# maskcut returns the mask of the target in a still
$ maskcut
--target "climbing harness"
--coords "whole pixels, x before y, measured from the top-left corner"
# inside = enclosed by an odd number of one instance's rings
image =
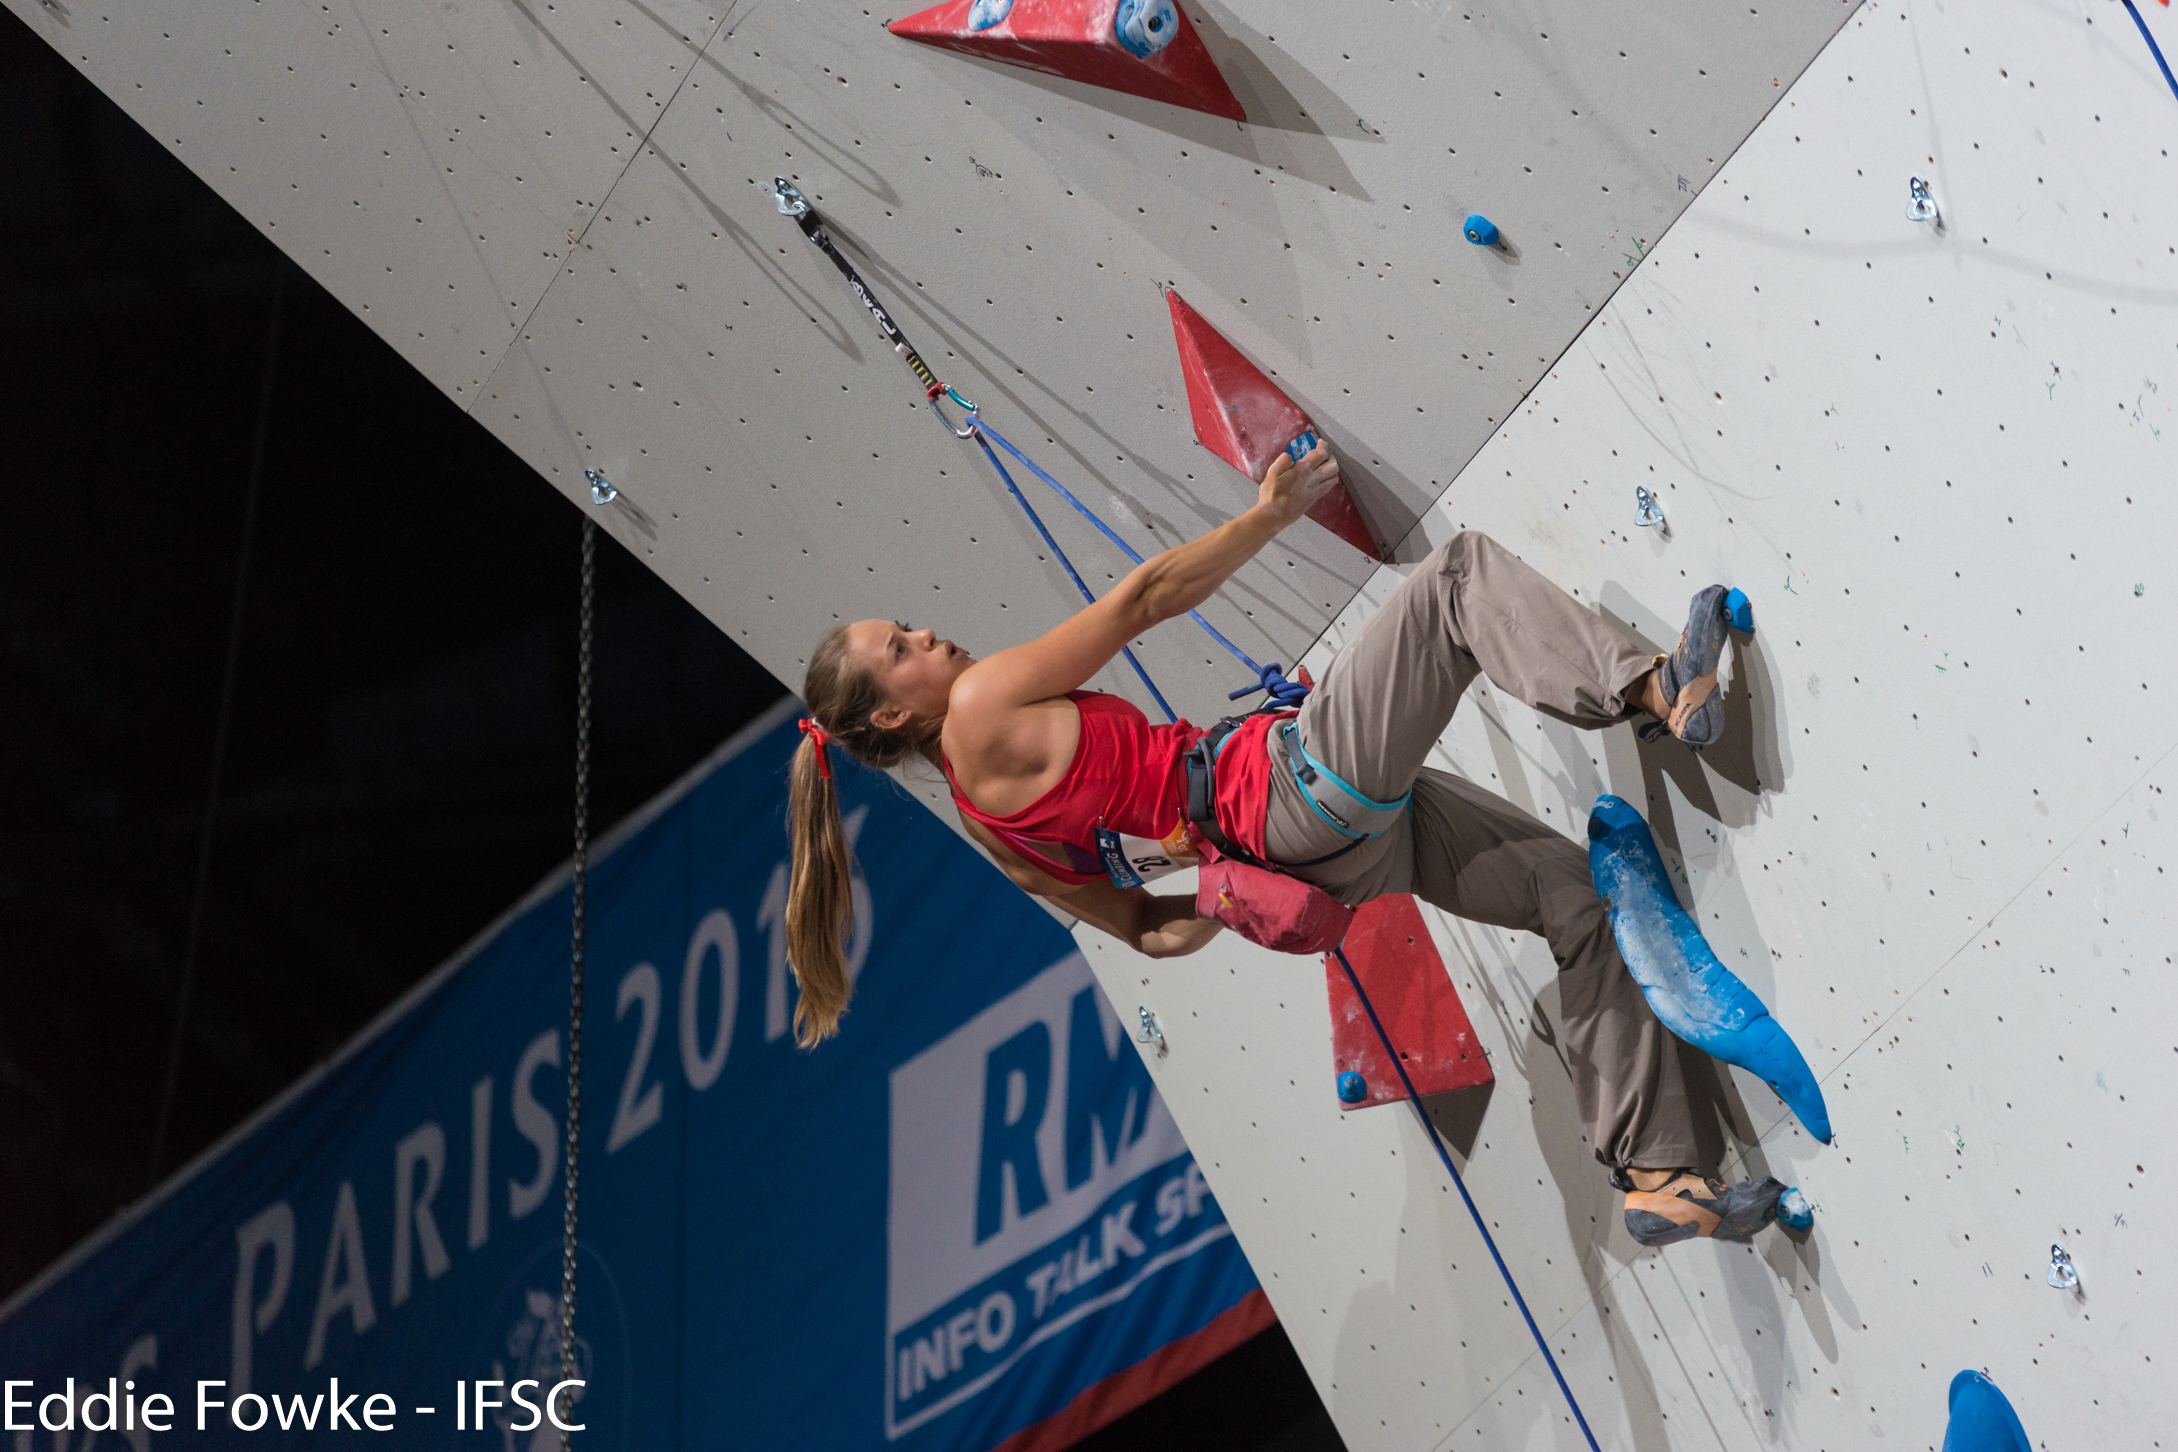
[[[1307,750],[1300,738],[1296,721],[1286,720],[1276,727],[1287,753],[1287,762],[1305,799],[1322,819],[1355,845],[1388,832],[1411,803],[1411,788],[1390,803],[1368,799]],[[1343,803],[1344,816],[1326,806],[1318,789],[1326,789]]]
[[[1396,804],[1368,803],[1368,807],[1391,811],[1392,817],[1375,830],[1359,833],[1340,828],[1351,840],[1333,852],[1297,863],[1270,864],[1227,838],[1215,818],[1215,762],[1246,716],[1223,718],[1183,756],[1185,814],[1221,855],[1260,869],[1312,866],[1331,861],[1390,829],[1412,794],[1404,794]],[[1317,776],[1312,770],[1307,778],[1294,771],[1296,784],[1315,810],[1337,825],[1339,820],[1323,808],[1310,786]],[[1298,738],[1293,720],[1276,723],[1282,738],[1297,746]],[[1345,784],[1326,770],[1324,774],[1344,788]],[[1306,683],[1296,683],[1305,695]],[[1266,705],[1250,715],[1273,708]],[[1354,793],[1355,801],[1367,801]]]
[[[1387,804],[1366,797],[1303,747],[1293,720],[1277,723],[1289,771],[1312,808],[1349,841],[1331,854],[1304,863],[1271,865],[1225,837],[1214,816],[1214,768],[1218,753],[1247,716],[1221,719],[1185,756],[1185,814],[1219,855],[1202,866],[1196,908],[1268,947],[1297,952],[1329,952],[1338,958],[1407,1092],[1407,1097],[1456,1187],[1592,1451],[1601,1452],[1576,1400],[1420,1097],[1386,1028],[1343,949],[1342,939],[1353,912],[1316,886],[1279,869],[1327,862],[1390,830],[1408,809],[1411,792]],[[1076,496],[982,419],[976,405],[936,378],[826,234],[820,216],[784,177],[773,180],[778,209],[832,260],[924,387],[931,409],[957,438],[975,440],[1085,598],[1095,599],[991,447],[994,443],[1058,493],[1136,565],[1144,560]],[[1254,684],[1229,693],[1232,701],[1263,691],[1266,699],[1247,715],[1298,709],[1310,689],[1304,671],[1300,681],[1288,681],[1277,662],[1258,664],[1195,610],[1189,616],[1258,678]],[[1169,720],[1177,717],[1131,651],[1121,651]],[[953,426],[939,406],[944,396],[965,410],[965,426]],[[1312,435],[1303,435],[1288,447],[1296,460],[1316,444]],[[1107,870],[1113,881],[1127,887],[1119,871]],[[1119,867],[1132,867],[1121,853]]]
[[[2164,57],[2152,33],[2132,0],[2123,0],[2124,5],[2142,34],[2158,66],[2174,94],[2178,96],[2178,76],[2174,76],[2171,67]]]
[[[1330,853],[1299,862],[1269,863],[1226,836],[1216,817],[1215,763],[1246,717],[1225,717],[1183,756],[1185,817],[1217,852],[1198,877],[1197,911],[1261,945],[1282,952],[1317,953],[1342,943],[1354,912],[1321,888],[1292,874],[1292,869],[1330,862],[1391,830],[1410,807],[1411,789],[1390,803],[1369,799],[1307,750],[1291,715],[1275,722],[1276,747],[1265,741],[1275,769],[1285,771],[1315,813],[1348,841]],[[1250,715],[1279,709],[1273,702]]]
[[[578,1380],[575,1334],[579,1168],[586,935],[587,833],[595,576],[596,524],[588,515],[583,516],[578,637],[574,841],[571,876],[571,936],[570,1023],[565,1140],[565,1190],[559,1318],[561,1381]],[[556,1409],[562,1452],[571,1452],[571,1406]]]

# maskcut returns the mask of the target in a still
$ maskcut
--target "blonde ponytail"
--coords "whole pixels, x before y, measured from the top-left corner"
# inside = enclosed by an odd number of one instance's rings
[[[791,877],[786,912],[787,953],[801,993],[792,1018],[797,1045],[810,1049],[838,1032],[852,992],[845,948],[853,933],[852,858],[838,804],[837,785],[821,734],[864,765],[883,770],[900,764],[937,738],[943,719],[911,723],[896,730],[880,730],[869,718],[884,702],[873,678],[848,656],[846,626],[830,630],[811,655],[802,695],[820,732],[808,732],[794,754],[790,774]]]
[[[790,809],[792,824],[792,866],[786,917],[787,952],[801,991],[793,1016],[796,1044],[808,1049],[836,1033],[851,993],[843,945],[853,934],[852,865],[833,780],[820,764],[819,753],[829,749],[807,735],[793,757],[790,779]]]

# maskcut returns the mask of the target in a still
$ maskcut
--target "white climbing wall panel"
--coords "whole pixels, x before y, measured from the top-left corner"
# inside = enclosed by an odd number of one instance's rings
[[[1428,915],[1499,1078],[1485,1108],[1457,1105],[1469,1182],[1606,1446],[1934,1446],[1951,1372],[1986,1366],[2051,1446],[2145,1446],[2178,1407],[2150,1358],[2178,1356],[2160,1312],[2178,1249],[2154,1196],[2174,1164],[2153,1111],[2178,1091],[2163,805],[2178,675],[2164,556],[2178,438],[2178,109],[2121,8],[2104,1],[1835,4],[1189,4],[1251,120],[1246,126],[904,43],[857,4],[202,0],[188,12],[94,0],[5,1],[453,398],[575,500],[592,466],[625,491],[605,526],[787,682],[831,618],[897,614],[986,650],[1060,619],[1076,597],[977,452],[941,434],[838,276],[770,206],[768,178],[792,175],[932,364],[1148,553],[1239,509],[1251,488],[1192,442],[1160,284],[1172,285],[1295,396],[1339,447],[1361,507],[1406,563],[1459,526],[1487,529],[1612,618],[1667,645],[1692,587],[1717,577],[1753,593],[1762,633],[1735,665],[1733,735],[1702,757],[1569,730],[1479,690],[1447,734],[1445,761],[1575,833],[1599,790],[1642,801],[1714,944],[1794,1031],[1829,1092],[1839,1145],[1814,1148],[1752,1079],[1726,1093],[1738,1147],[1821,1202],[1812,1240],[1636,1255],[1572,1121],[1542,946]],[[1156,1008],[1170,1047],[1152,1066],[1350,1448],[1573,1447],[1561,1401],[1428,1146],[1402,1108],[1337,1112],[1320,965],[1232,947],[1155,964],[1083,934],[1111,1000]],[[1211,614],[1259,658],[1328,651],[1397,578],[1305,522],[1234,580]],[[1236,674],[1177,626],[1141,652],[1179,708],[1210,718]],[[1105,544],[1026,476],[1021,483],[1094,585],[1119,571]],[[2073,1249],[2083,1300],[2040,1284],[2051,1240]],[[1908,176],[1932,178],[1944,229],[1905,220]],[[1469,210],[1494,218],[1510,250],[1475,250],[1457,232]],[[1662,495],[1670,535],[1632,527],[1636,483]],[[388,448],[389,499],[416,506],[417,463]]]
[[[1691,588],[1721,578],[1753,594],[1760,633],[1733,665],[1731,734],[1704,755],[1573,730],[1481,689],[1446,736],[1445,761],[1576,835],[1600,791],[1642,802],[1710,940],[1791,1029],[1823,1078],[1839,1142],[1814,1147],[1759,1081],[1733,1075],[1734,1140],[1750,1168],[1803,1184],[1821,1209],[1810,1241],[1637,1252],[1577,1137],[1549,1034],[1551,965],[1542,945],[1427,914],[1500,1078],[1465,1173],[1607,1447],[1938,1445],[1950,1375],[1984,1367],[2012,1397],[2039,1446],[2151,1447],[2178,1411],[2167,1317],[2178,1244],[2157,1189],[2178,1167],[2154,1110],[2178,1092],[2171,828],[2178,650],[2167,561],[2178,467],[2178,107],[2121,8],[1865,5],[1515,415],[1455,480],[1425,532],[1481,528],[1660,648],[1675,637]],[[1116,1001],[1131,990],[1167,1023],[1161,1083],[1212,1175],[1352,1446],[1574,1447],[1579,1441],[1412,1117],[1336,1109],[1316,972],[1217,945],[1201,958],[1141,967],[1116,950],[1095,957]],[[2084,1277],[2080,1298],[2045,1285],[2051,1243],[2065,1244]],[[1944,229],[1906,220],[1910,176],[1931,178]],[[1319,646],[1317,660],[1397,581],[1387,568]],[[1670,535],[1633,525],[1637,483],[1663,496]]]

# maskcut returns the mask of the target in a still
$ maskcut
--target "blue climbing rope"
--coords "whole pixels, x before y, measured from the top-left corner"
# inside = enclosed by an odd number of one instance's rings
[[[1086,600],[1094,604],[1096,598],[1043,522],[991,449],[980,428],[975,431],[976,439],[1008,488]],[[1132,667],[1158,706],[1170,721],[1177,721],[1178,717],[1134,655],[1129,647],[1122,647],[1121,653]]]
[[[970,408],[966,428],[955,432],[993,441],[1059,494],[1137,566],[1144,563],[1143,558],[1067,488],[1039,466]],[[1271,701],[1281,709],[1296,708],[1306,694],[1306,687],[1286,680],[1277,661],[1265,665],[1257,663],[1207,621],[1200,612],[1191,610],[1188,615],[1215,641],[1258,677],[1258,683],[1228,694],[1234,701],[1257,691],[1268,691]],[[1022,496],[986,443],[985,450],[1018,500]]]
[[[1332,949],[1347,975],[1405,1089],[1408,1100],[1459,1193],[1531,1333],[1592,1452],[1601,1451],[1577,1401],[1453,1161],[1435,1125],[1423,1107],[1415,1085],[1356,972],[1341,945]]]
[[[2175,95],[2178,95],[2178,77],[2174,77],[2171,67],[2164,57],[2152,33],[2132,0],[2123,0],[2125,7],[2143,36],[2162,73]]]

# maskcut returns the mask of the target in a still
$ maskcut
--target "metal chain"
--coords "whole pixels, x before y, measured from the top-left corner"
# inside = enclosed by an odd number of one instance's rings
[[[178,1077],[190,1019],[195,971],[200,951],[224,763],[229,744],[236,680],[273,397],[283,303],[291,264],[283,256],[276,265],[271,315],[267,333],[255,430],[241,532],[241,544],[229,616],[229,629],[207,793],[166,1071],[145,1179],[146,1192],[157,1186],[178,1086]]]
[[[575,1328],[586,912],[588,810],[596,524],[585,514],[582,528],[577,685],[574,850],[572,859],[570,1013],[565,1152],[565,1197],[560,1305],[561,1378],[577,1379]],[[573,1422],[571,1395],[559,1409],[561,1422]],[[561,1452],[571,1452],[572,1433],[563,1427],[560,1433]]]

